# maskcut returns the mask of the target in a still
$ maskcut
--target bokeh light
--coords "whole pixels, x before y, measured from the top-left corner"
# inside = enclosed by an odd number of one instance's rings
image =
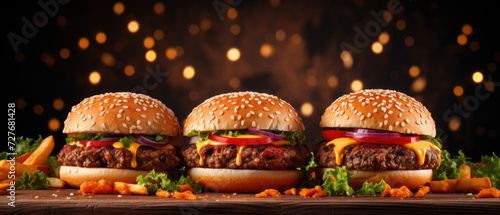
[[[371,47],[372,51],[376,54],[380,54],[383,50],[383,47],[382,43],[378,42],[374,42]]]
[[[232,8],[228,10],[227,11],[227,17],[230,19],[236,19],[238,15],[238,13],[236,9]]]
[[[237,78],[234,77],[230,79],[229,84],[231,88],[235,89],[240,87],[240,80]]]
[[[459,120],[456,118],[452,118],[449,122],[449,124],[448,125],[450,130],[452,131],[456,131],[460,128],[460,124],[461,125]]]
[[[329,76],[327,80],[327,82],[328,86],[332,88],[337,87],[338,83],[338,78],[334,75],[330,76]]]
[[[183,71],[183,75],[185,79],[189,80],[193,78],[195,75],[195,69],[191,66],[186,66]]]
[[[363,88],[363,83],[359,80],[355,79],[357,80],[352,81],[351,84],[351,90],[355,92],[356,91],[362,90]]]
[[[155,42],[153,38],[151,37],[146,37],[143,42],[143,44],[145,48],[150,49],[154,46]]]
[[[113,7],[113,10],[115,14],[119,15],[123,13],[125,9],[125,7],[123,3],[121,2],[116,2]]]
[[[454,95],[458,97],[462,95],[463,95],[464,89],[463,91],[463,87],[459,86],[455,86],[453,90]]]
[[[414,78],[418,76],[419,76],[420,72],[420,70],[418,66],[414,65],[410,67],[409,71],[409,75]]]
[[[135,68],[133,66],[129,65],[127,65],[126,67],[125,65],[124,71],[125,75],[130,76],[134,75],[135,71]]]
[[[483,75],[480,71],[476,71],[475,73],[474,71],[472,78],[475,83],[479,83],[483,81]]]
[[[59,120],[56,118],[51,118],[48,123],[48,126],[51,131],[55,131],[59,130],[61,124]]]
[[[462,34],[458,36],[457,39],[457,43],[460,45],[465,45],[467,42],[467,37],[464,35]]]
[[[390,38],[389,34],[386,32],[382,32],[379,36],[378,38],[379,42],[383,44],[387,44],[389,42]]]
[[[66,59],[69,58],[70,54],[70,53],[69,49],[65,48],[62,48],[59,53],[59,54],[62,59]]]
[[[38,104],[36,104],[35,106],[34,104],[33,110],[34,114],[39,115],[41,115],[44,111],[44,109],[42,105]]]
[[[130,31],[128,32],[135,33],[139,30],[139,23],[137,21],[133,20],[129,22],[127,26],[127,29]]]
[[[273,53],[273,49],[272,45],[271,45],[267,43],[266,43],[261,46],[260,51],[261,56],[265,58],[270,57]]]
[[[81,37],[83,38],[80,38],[78,43],[79,47],[83,50],[87,49],[89,46],[89,40],[85,37]]]
[[[156,56],[157,56],[155,51],[153,50],[148,50],[145,55],[145,57],[148,62],[152,62],[156,60]]]
[[[54,109],[59,111],[63,109],[64,107],[64,101],[60,98],[56,98],[53,103],[53,105]]]
[[[95,85],[99,83],[101,80],[101,76],[99,72],[97,71],[92,71],[89,76],[89,79],[90,83]]]
[[[231,61],[237,61],[240,57],[240,53],[239,49],[235,48],[230,48],[227,52],[227,58]]]
[[[415,42],[413,37],[409,36],[405,38],[404,42],[407,47],[411,47],[413,46]]]
[[[419,93],[423,92],[426,87],[426,85],[427,81],[425,77],[417,77],[419,78],[415,79],[411,86],[411,88],[414,92]]]
[[[276,40],[279,41],[283,41],[286,37],[286,33],[282,30],[277,30],[275,34]]]
[[[303,114],[306,118],[307,117],[311,116],[314,110],[313,106],[310,102],[307,102],[303,103],[300,110],[301,110],[302,116]]]
[[[396,28],[399,30],[404,30],[406,27],[406,22],[403,20],[398,20],[396,23]]]
[[[155,3],[153,8],[155,13],[158,14],[162,14],[164,12],[165,8],[164,4],[162,2],[159,2]]]
[[[97,43],[101,44],[105,43],[107,39],[106,34],[102,32],[98,32],[95,37],[95,38],[97,42]]]
[[[466,35],[471,35],[473,31],[473,30],[472,26],[468,24],[464,24],[462,27],[462,29],[461,29],[463,34]]]
[[[165,53],[166,54],[166,58],[170,60],[174,60],[177,56],[177,52],[175,48],[171,47],[167,48],[167,49]]]

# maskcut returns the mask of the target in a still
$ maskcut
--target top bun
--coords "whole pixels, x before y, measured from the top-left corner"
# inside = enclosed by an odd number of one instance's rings
[[[197,130],[201,132],[208,132],[220,130],[238,130],[252,128],[262,130],[289,131],[304,131],[304,126],[301,119],[295,110],[291,105],[275,96],[262,93],[250,92],[236,92],[232,93],[222,94],[208,99],[193,109],[193,111],[188,115],[184,125],[183,135],[187,135],[192,130]]]
[[[325,111],[321,119],[320,127],[325,128],[361,128],[383,130],[408,134],[426,135],[433,137],[436,135],[435,123],[429,111],[422,104],[406,94],[391,90],[373,89],[367,89],[345,95],[335,100]]]
[[[77,105],[73,106],[64,123],[63,133],[101,133],[132,134],[164,135],[175,137],[180,136],[181,130],[180,126],[173,112],[160,101],[146,95],[126,92],[118,92],[116,93],[107,93],[93,96],[85,99]]]

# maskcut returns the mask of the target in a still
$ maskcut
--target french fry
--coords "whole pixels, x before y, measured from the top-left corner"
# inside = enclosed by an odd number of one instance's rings
[[[51,172],[51,171],[50,167],[39,165],[28,165],[21,163],[17,163],[16,161],[15,166],[15,176],[22,175],[26,170],[29,174],[33,175],[33,174],[36,170],[40,170],[39,171],[47,174]],[[3,174],[1,174],[2,173],[4,173],[8,175],[9,170],[10,172],[11,163],[6,160],[1,160],[0,163],[0,175],[0,179],[4,179]]]
[[[31,156],[32,153],[30,152],[28,152],[24,154],[16,158],[15,157],[15,161],[21,163],[25,162],[26,159]]]
[[[457,192],[478,192],[482,189],[491,187],[491,182],[489,178],[487,177],[483,177],[485,178],[479,178],[461,179],[459,180],[454,189]]]
[[[482,178],[474,178],[460,179],[456,179],[437,181],[432,181],[428,183],[430,188],[431,192],[437,193],[444,192],[477,192],[482,189],[491,187],[491,182],[489,178],[486,177]]]
[[[461,164],[459,170],[460,168],[460,179],[467,179],[471,178],[471,167],[469,165],[465,165]]]
[[[52,135],[44,139],[40,145],[24,162],[24,164],[29,165],[41,165],[51,153],[55,145],[54,140]]]
[[[456,185],[459,179],[452,179],[450,180],[432,181],[428,183],[428,184],[430,188],[431,192],[439,193],[446,192],[453,192]]]
[[[62,180],[58,178],[50,177],[47,178],[50,184],[50,185],[46,186],[49,188],[63,188],[65,184],[66,183]]]
[[[0,184],[10,183],[11,181],[15,181],[19,180],[20,177],[17,177],[16,175],[16,177],[12,179],[7,179],[9,178],[2,179],[0,180]]]
[[[143,185],[131,184],[123,182],[114,182],[114,190],[120,193],[121,194],[131,194],[148,195],[148,193],[147,188]]]

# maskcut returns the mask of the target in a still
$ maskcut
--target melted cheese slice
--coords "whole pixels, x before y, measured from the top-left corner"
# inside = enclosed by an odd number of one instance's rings
[[[202,166],[204,165],[204,160],[202,157],[201,153],[201,149],[206,146],[213,145],[229,145],[231,144],[217,142],[209,139],[208,139],[204,141],[200,141],[196,143],[195,144],[197,148],[197,152],[199,156],[199,165]],[[242,161],[241,153],[246,146],[244,145],[242,146],[237,146],[238,148],[236,160],[236,164],[241,167]],[[259,138],[266,137],[268,136],[260,135],[239,135],[235,138]],[[290,141],[281,140],[283,141],[277,141],[270,143],[277,146],[288,145],[290,145]]]
[[[417,155],[419,165],[421,166],[424,165],[426,152],[428,149],[430,147],[436,150],[441,155],[441,150],[429,141],[420,140],[420,141],[414,143],[410,143],[404,144],[402,146],[409,149],[413,150]],[[350,145],[363,143],[357,140],[347,137],[343,137],[341,138],[337,138],[328,142],[326,145],[334,144],[334,150],[337,165],[340,166],[342,165],[343,157],[343,153],[344,148]],[[439,164],[441,163],[441,159],[439,156]]]
[[[129,147],[128,150],[131,151],[132,154],[131,167],[135,168],[137,165],[136,156],[137,150],[142,144],[134,142],[131,142]],[[122,143],[120,142],[116,142],[111,145],[115,148],[124,148]],[[165,145],[167,146],[161,147],[155,147],[153,148],[160,149],[174,149],[174,147],[170,144]],[[79,147],[85,147],[79,142],[81,141],[75,141],[71,142],[67,145],[76,145]]]

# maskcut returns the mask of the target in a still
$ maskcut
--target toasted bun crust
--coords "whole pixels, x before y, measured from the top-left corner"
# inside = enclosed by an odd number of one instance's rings
[[[59,174],[60,174],[60,179],[70,186],[75,188],[79,188],[82,183],[89,181],[98,181],[102,179],[107,180],[112,182],[116,182],[137,183],[136,180],[139,175],[143,175],[144,176],[150,172],[145,170],[120,169],[112,168],[87,168],[71,166],[61,166]]]
[[[85,99],[77,105],[73,106],[64,123],[63,133],[105,133],[128,134],[139,134],[162,135],[176,137],[180,136],[181,130],[180,126],[173,112],[160,101],[146,95],[126,92],[119,92],[115,93],[107,93],[93,96]]]
[[[426,169],[422,170],[399,170],[377,171],[370,171],[348,170],[352,174],[349,184],[352,187],[356,190],[361,189],[364,182],[367,181],[373,183],[379,183],[382,179],[393,188],[398,188],[404,185],[411,190],[416,190],[420,187],[431,181],[433,173],[431,169]],[[316,168],[316,175],[321,176],[328,171],[332,168]]]
[[[297,187],[301,182],[304,176],[303,171],[293,170],[264,170],[242,169],[193,168],[191,168],[186,171],[193,181],[197,181],[205,188],[211,191],[220,192],[238,192],[242,193],[249,192],[261,192],[267,189],[276,189],[282,191],[293,187]]]
[[[382,130],[397,132],[407,134],[425,135],[433,137],[436,135],[435,123],[429,111],[422,104],[411,97],[399,92],[391,90],[370,89],[368,90],[363,90],[348,94],[338,98],[326,109],[321,119],[320,127],[325,128],[362,128]]]
[[[302,131],[305,129],[301,119],[295,110],[291,105],[275,96],[262,93],[250,92],[236,92],[232,93],[222,94],[208,99],[193,109],[193,110],[188,116],[184,124],[183,136],[185,136],[193,129],[202,132],[207,132],[219,130],[237,130],[251,128],[263,130],[292,131]]]

